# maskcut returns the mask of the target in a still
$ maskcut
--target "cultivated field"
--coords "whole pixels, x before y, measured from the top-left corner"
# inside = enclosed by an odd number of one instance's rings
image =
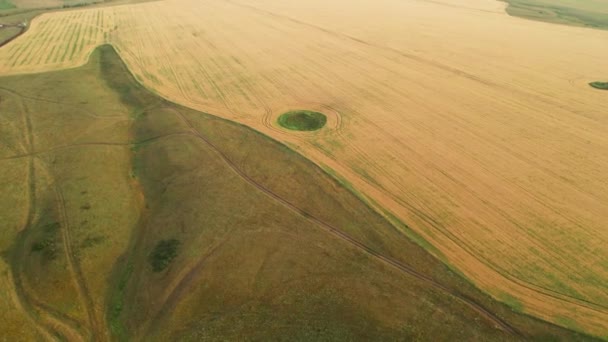
[[[76,60],[81,64],[85,63],[91,50],[98,45],[104,42],[104,38],[112,28],[112,19],[104,14],[102,10],[88,10],[90,11],[61,12],[61,20],[53,20],[55,14],[41,14],[41,19],[36,21],[35,26],[23,35],[29,38],[18,40],[18,44],[11,44],[2,49],[3,61],[0,74],[6,74],[8,70],[15,69],[26,71],[36,71],[35,65],[46,65],[50,68],[64,68],[73,66]],[[39,30],[43,31],[38,35]]]
[[[396,223],[408,223],[423,245],[430,242],[433,254],[457,268],[480,288],[520,310],[568,327],[608,336],[608,180],[608,143],[605,92],[589,87],[589,82],[607,78],[608,32],[552,25],[507,17],[503,4],[491,1],[412,1],[352,2],[216,1],[175,0],[100,9],[81,10],[39,16],[26,34],[0,50],[0,74],[27,73],[83,65],[94,46],[102,42],[113,43],[139,81],[162,96],[192,108],[201,109],[250,126],[290,145],[324,168],[337,174]],[[279,115],[294,108],[323,112],[329,117],[325,128],[315,132],[287,132],[274,123]]]

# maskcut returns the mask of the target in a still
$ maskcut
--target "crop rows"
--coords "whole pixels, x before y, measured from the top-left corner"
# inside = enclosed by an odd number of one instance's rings
[[[86,59],[92,48],[103,42],[104,32],[103,12],[99,10],[81,10],[77,11],[62,12],[50,15],[43,15],[33,22],[32,26],[26,33],[4,49],[0,50],[0,57],[4,62],[0,67],[0,72],[12,73],[41,71],[61,68],[83,63]]]

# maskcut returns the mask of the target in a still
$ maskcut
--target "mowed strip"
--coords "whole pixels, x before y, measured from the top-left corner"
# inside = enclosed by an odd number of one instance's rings
[[[482,288],[501,300],[512,297],[522,304],[513,306],[557,323],[604,335],[608,328],[608,268],[607,261],[608,181],[606,174],[608,139],[604,133],[608,122],[603,106],[605,95],[587,84],[608,74],[606,32],[556,26],[520,20],[495,11],[434,3],[389,1],[352,4],[339,1],[328,5],[315,1],[300,5],[265,0],[253,6],[238,2],[182,0],[102,9],[103,23],[98,27],[105,41],[114,44],[140,82],[169,99],[249,125],[295,147],[313,161],[340,174],[373,203],[407,224],[440,251],[435,253],[453,265]],[[0,64],[0,72],[16,74],[83,64],[94,43],[86,43],[61,62],[20,62],[37,45],[28,43],[43,31],[42,20],[82,22],[70,13],[58,13],[35,21],[30,31],[0,51],[1,60],[11,60],[11,65]],[[334,124],[313,133],[289,133],[274,124],[278,115],[293,109],[307,109],[335,115]],[[334,14],[317,15],[324,5],[335,9]],[[67,41],[60,46],[61,54],[72,45]],[[11,48],[22,53],[18,56],[7,55]],[[360,22],[370,23],[363,31]]]

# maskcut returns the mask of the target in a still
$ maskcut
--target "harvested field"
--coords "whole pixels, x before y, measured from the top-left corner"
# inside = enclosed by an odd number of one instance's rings
[[[379,2],[309,1],[304,3],[269,0],[254,2],[176,0],[100,9],[82,10],[40,16],[28,32],[0,50],[0,74],[27,73],[82,65],[94,46],[104,41],[114,44],[140,82],[168,99],[251,126],[293,147],[324,168],[337,174],[396,223],[407,223],[434,254],[455,267],[485,291],[523,311],[568,327],[600,335],[608,335],[608,173],[608,143],[605,93],[589,87],[588,83],[608,74],[608,32],[527,21],[505,15],[504,4],[491,1],[441,2],[383,0]],[[300,107],[329,115],[326,128],[303,135],[286,132],[275,123],[280,114]]]
[[[11,69],[18,69],[25,72],[32,72],[37,70],[36,65],[45,65],[50,69],[58,69],[72,67],[77,60],[79,65],[85,63],[92,49],[103,42],[110,29],[103,30],[105,26],[111,27],[111,19],[104,15],[102,10],[90,10],[86,11],[72,11],[56,13],[42,14],[32,27],[19,39],[15,40],[15,44],[11,44],[2,49],[3,62],[0,68],[0,74],[4,74]],[[55,15],[59,15],[62,19],[58,21],[53,19]]]

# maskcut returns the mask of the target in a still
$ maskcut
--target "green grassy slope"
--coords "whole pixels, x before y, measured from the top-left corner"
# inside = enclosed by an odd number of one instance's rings
[[[529,19],[568,25],[588,27],[600,29],[608,29],[608,2],[601,0],[588,0],[584,1],[568,0],[559,0],[555,1],[547,0],[503,0],[509,4],[506,10],[508,14]]]
[[[5,189],[0,200],[0,250],[4,251],[0,267],[0,310],[11,313],[0,317],[0,335],[10,338],[61,337],[68,340],[238,340],[510,340],[531,339],[582,340],[586,337],[517,313],[487,297],[411,241],[324,171],[284,146],[248,128],[164,101],[137,85],[112,48],[104,45],[94,52],[88,65],[75,69],[43,74],[0,78],[0,140],[0,186]]]

